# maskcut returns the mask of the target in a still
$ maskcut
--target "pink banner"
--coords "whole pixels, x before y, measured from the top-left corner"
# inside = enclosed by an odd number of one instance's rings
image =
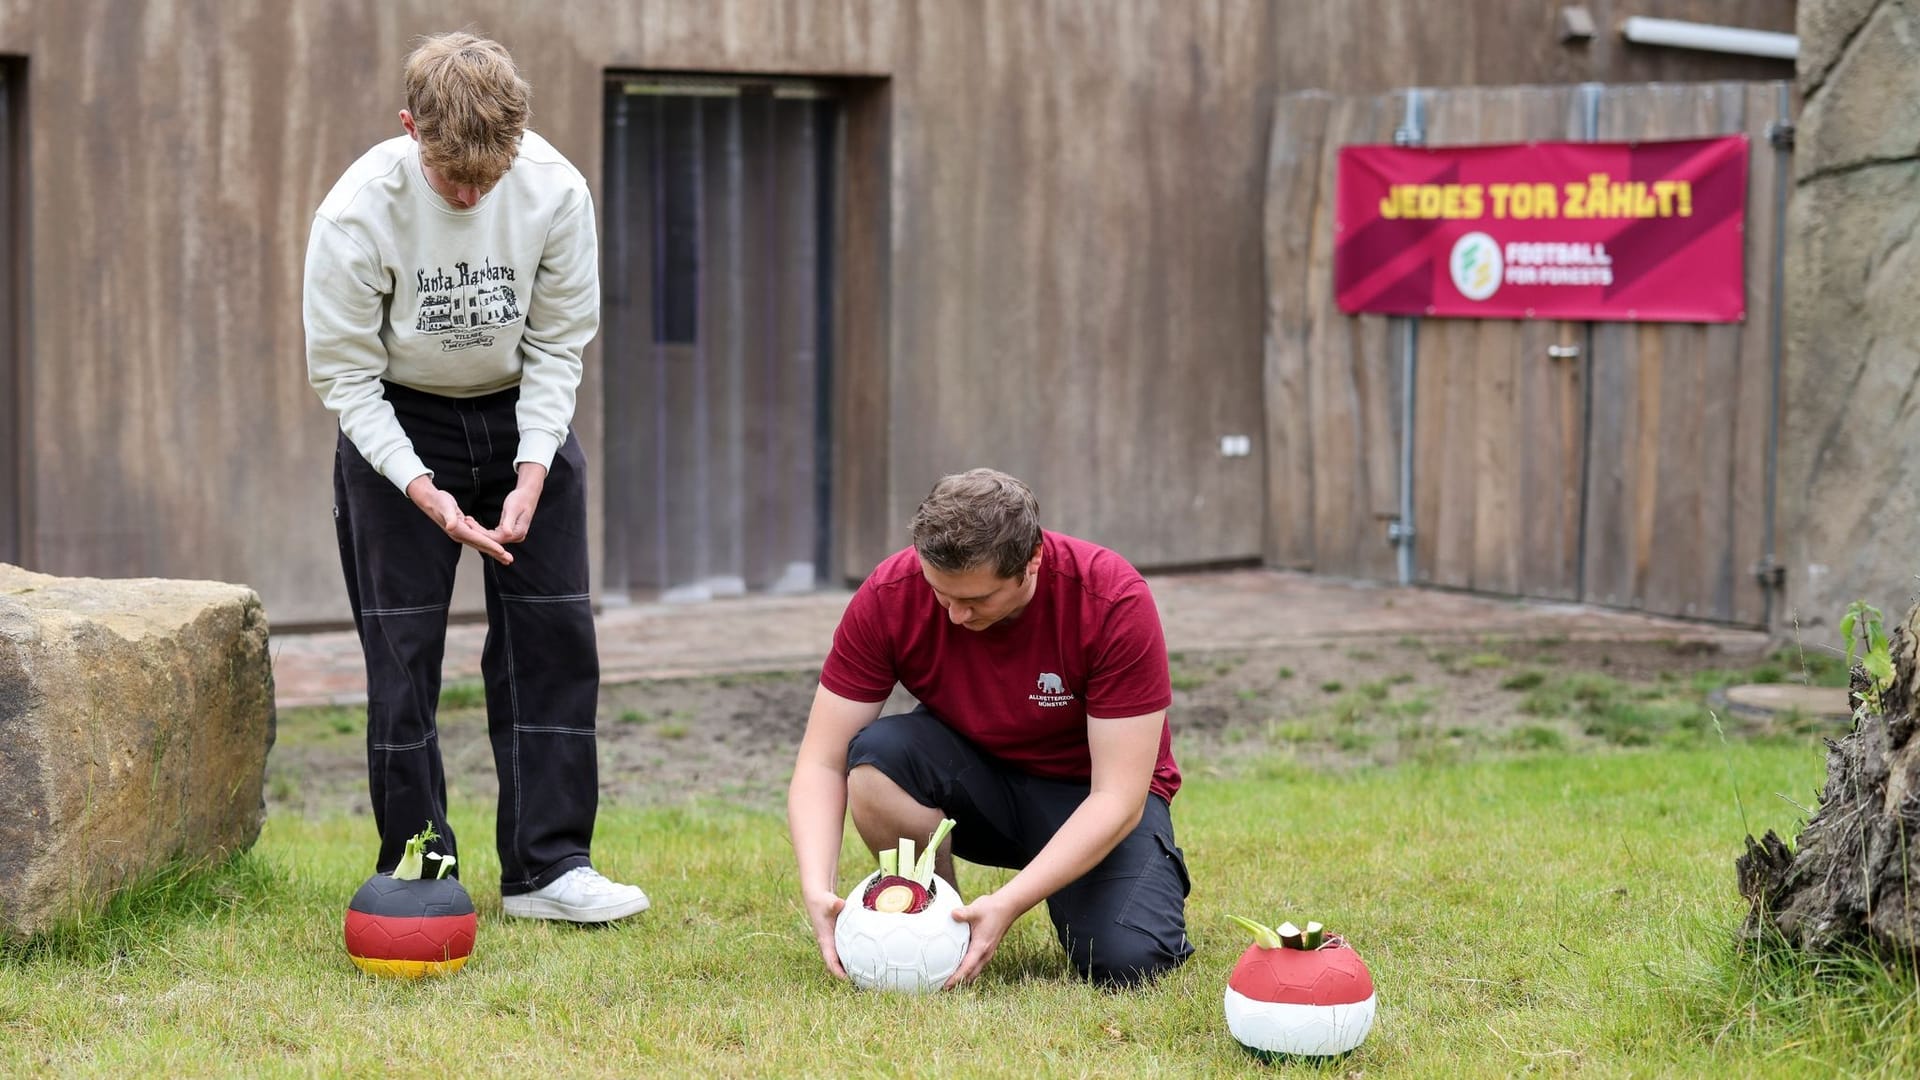
[[[1438,148],[1347,146],[1339,150],[1334,271],[1337,303],[1343,312],[1474,318],[1537,318],[1616,321],[1739,322],[1745,317],[1743,230],[1749,144],[1745,135],[1710,139],[1627,143],[1544,143]]]

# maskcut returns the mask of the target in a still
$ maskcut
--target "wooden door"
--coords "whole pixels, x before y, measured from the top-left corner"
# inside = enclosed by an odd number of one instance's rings
[[[605,392],[607,589],[632,595],[691,600],[746,591],[806,591],[826,576],[829,556],[830,389],[833,169],[838,113],[836,102],[810,83],[624,79],[609,83],[607,105]]]
[[[1505,595],[1572,600],[1580,593],[1581,476],[1586,445],[1584,324],[1551,321],[1425,319],[1418,324],[1414,438],[1415,581]],[[1488,89],[1434,94],[1427,109],[1426,145],[1490,144],[1577,138],[1580,123],[1577,87]]]
[[[1767,624],[1773,495],[1770,462],[1778,432],[1779,251],[1786,153],[1768,139],[1773,125],[1789,119],[1784,83],[1721,83],[1636,86],[1470,88],[1415,92],[1424,108],[1408,112],[1408,92],[1353,98],[1308,91],[1280,99],[1268,172],[1267,255],[1269,302],[1266,380],[1268,467],[1267,560],[1273,565],[1391,581],[1398,576],[1386,526],[1400,517],[1404,403],[1412,391],[1412,581],[1494,594],[1569,600],[1752,626]],[[1738,133],[1749,136],[1744,323],[1716,325],[1355,317],[1339,313],[1330,288],[1335,157],[1343,144],[1384,142],[1404,133],[1429,146],[1559,140],[1677,140]],[[1417,243],[1423,222],[1398,222],[1384,243]],[[1415,359],[1412,387],[1402,374],[1410,333]]]
[[[1766,129],[1779,115],[1780,87],[1774,84],[1660,85],[1610,88],[1599,104],[1599,139],[1688,138],[1746,132],[1752,145],[1745,219],[1747,320],[1733,325],[1596,323],[1593,328],[1593,378],[1585,523],[1584,598],[1589,602],[1657,613],[1764,626],[1769,594],[1757,572],[1764,555],[1771,513],[1766,466],[1775,425],[1772,389],[1774,328],[1769,317],[1778,232],[1777,173]]]

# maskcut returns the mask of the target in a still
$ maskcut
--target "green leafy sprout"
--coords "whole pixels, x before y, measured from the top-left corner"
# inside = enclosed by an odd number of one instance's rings
[[[1870,711],[1881,710],[1883,693],[1893,683],[1894,673],[1889,640],[1884,628],[1883,612],[1862,600],[1857,600],[1849,605],[1841,621],[1840,630],[1846,641],[1846,667],[1851,671],[1858,651],[1860,665],[1868,679],[1868,687],[1859,697],[1859,703],[1853,713],[1857,723]]]
[[[453,856],[426,852],[427,843],[441,838],[430,820],[421,831],[410,838],[400,861],[391,874],[393,878],[400,880],[419,880],[423,877],[425,859],[433,859],[439,864],[435,879],[444,878],[458,860]]]
[[[1290,948],[1304,950],[1317,950],[1325,944],[1324,928],[1320,922],[1308,922],[1304,931],[1289,922],[1284,922],[1276,929],[1237,915],[1228,914],[1229,918],[1253,934],[1256,944],[1263,949]]]

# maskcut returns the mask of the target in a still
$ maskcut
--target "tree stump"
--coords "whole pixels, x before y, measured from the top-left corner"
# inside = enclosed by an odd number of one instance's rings
[[[1861,712],[1850,735],[1828,743],[1828,775],[1815,814],[1791,846],[1771,830],[1758,842],[1748,835],[1745,854],[1736,859],[1739,889],[1752,905],[1742,932],[1753,943],[1777,937],[1797,949],[1820,954],[1863,949],[1886,958],[1913,958],[1920,949],[1920,881],[1913,872],[1920,861],[1920,740],[1915,740],[1915,704],[1920,701],[1920,606],[1915,606],[1893,630],[1888,643],[1894,664],[1894,681],[1881,696],[1880,709]],[[1859,701],[1870,687],[1863,669],[1852,672],[1852,700]]]

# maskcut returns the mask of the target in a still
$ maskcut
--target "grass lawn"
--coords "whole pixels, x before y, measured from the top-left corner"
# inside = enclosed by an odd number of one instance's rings
[[[1502,759],[1311,771],[1274,755],[1191,778],[1176,804],[1176,823],[1195,876],[1188,926],[1197,952],[1184,969],[1149,990],[1104,994],[1072,981],[1040,911],[1021,919],[978,985],[925,1000],[862,995],[824,975],[797,903],[782,818],[720,803],[602,811],[595,856],[609,872],[644,884],[656,906],[633,924],[599,931],[502,920],[482,804],[455,807],[482,925],[474,962],[452,978],[415,984],[372,980],[353,969],[340,946],[341,913],[371,854],[369,818],[273,814],[255,851],[211,872],[124,895],[106,916],[0,952],[0,1076],[58,1073],[168,1074],[791,1075],[1238,1075],[1503,1076],[1521,1074],[1760,1076],[1920,1075],[1920,1026],[1912,977],[1757,960],[1731,947],[1742,914],[1731,863],[1747,830],[1794,829],[1815,800],[1825,762],[1814,740],[1794,738],[1522,752]],[[1226,976],[1247,940],[1228,912],[1268,922],[1318,920],[1350,937],[1373,968],[1380,1016],[1368,1042],[1332,1068],[1255,1062],[1227,1035],[1220,1004]],[[1005,876],[962,865],[962,891],[970,896]],[[849,851],[843,886],[866,869]]]

